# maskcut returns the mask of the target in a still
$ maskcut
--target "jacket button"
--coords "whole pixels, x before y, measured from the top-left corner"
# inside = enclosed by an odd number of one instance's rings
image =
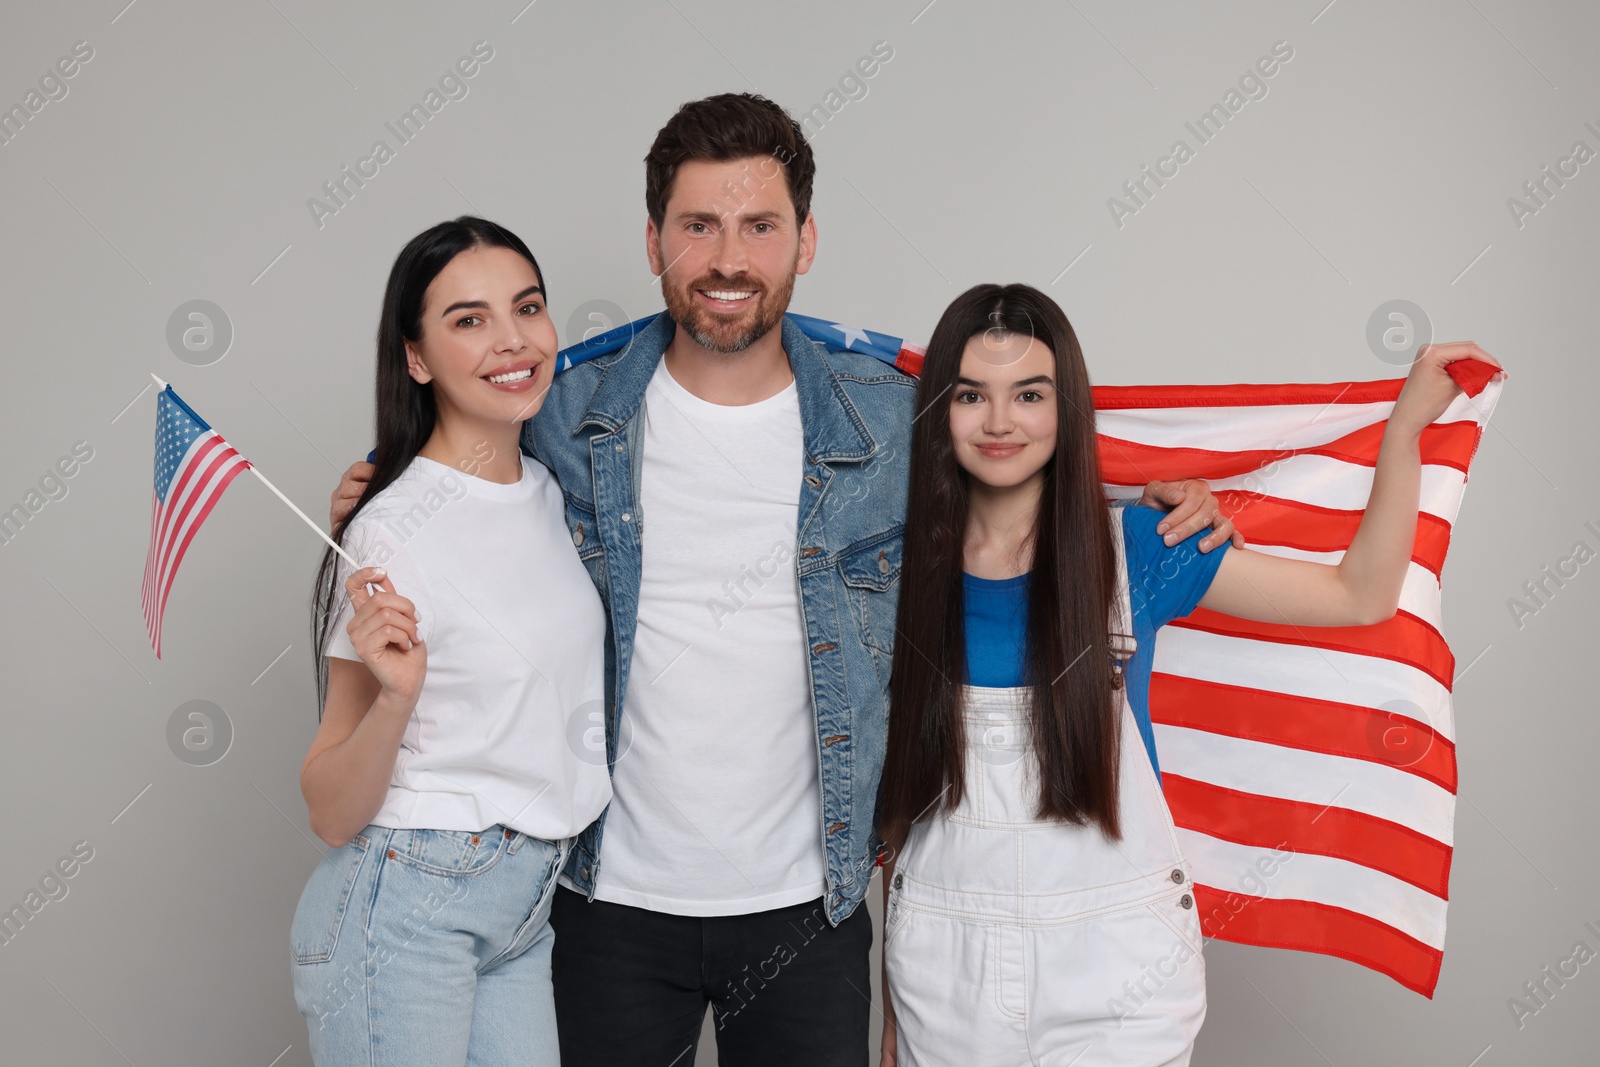
[[[630,522],[632,517],[630,512],[624,512],[620,517],[622,522]]]
[[[894,876],[893,883],[893,888],[897,889],[897,890],[901,888],[903,884],[903,874],[898,873]]]
[[[1174,883],[1182,883],[1184,880],[1183,872],[1179,869],[1174,869],[1171,874],[1171,878]]]
[[[1193,898],[1188,894],[1184,894],[1179,901],[1181,907],[1187,910],[1193,907]]]
[[[583,524],[580,522],[572,534],[572,540],[575,547],[581,547],[585,539],[585,536]]]
[[[624,446],[619,443],[614,446],[615,452],[620,453],[624,451]]]
[[[891,566],[884,554],[880,552],[878,567],[880,574],[886,575],[890,572]]]

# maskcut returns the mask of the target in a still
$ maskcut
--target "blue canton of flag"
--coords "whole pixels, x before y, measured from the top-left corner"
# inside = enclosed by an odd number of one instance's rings
[[[837,351],[852,351],[873,356],[912,376],[919,375],[925,349],[893,336],[818,318],[790,313],[785,316],[801,328],[810,339]],[[557,373],[594,358],[621,351],[637,332],[650,324],[656,316],[649,316],[622,325],[569,346],[558,353],[555,369]]]

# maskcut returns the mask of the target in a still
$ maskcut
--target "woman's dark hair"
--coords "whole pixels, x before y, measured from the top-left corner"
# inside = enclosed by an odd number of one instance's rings
[[[776,158],[786,176],[788,191],[796,212],[796,224],[803,224],[809,212],[815,169],[814,156],[800,126],[778,104],[760,95],[726,93],[684,103],[660,130],[646,157],[646,201],[648,215],[660,229],[679,165],[691,161],[726,162],[749,157],[770,155]],[[731,195],[742,199],[742,190],[735,189]]]
[[[405,344],[421,339],[423,302],[427,289],[437,275],[461,252],[478,247],[505,247],[523,256],[533,268],[548,301],[548,283],[533,254],[517,235],[493,222],[470,215],[439,223],[411,239],[399,253],[388,277],[377,335],[374,474],[348,516],[332,532],[332,539],[342,546],[351,519],[408,467],[434,431],[437,412],[432,384],[417,383],[409,374]],[[328,675],[326,659],[329,626],[338,615],[334,605],[343,588],[337,580],[337,558],[332,549],[325,550],[317,573],[313,597],[312,640],[320,719],[325,705]]]
[[[880,835],[898,849],[912,823],[929,814],[953,810],[963,797],[965,748],[960,685],[966,674],[963,593],[963,552],[968,515],[968,476],[954,455],[947,411],[968,339],[995,330],[1032,337],[1055,354],[1056,451],[1044,467],[1044,483],[1033,535],[1024,656],[1024,684],[1031,688],[1030,733],[1038,766],[1039,816],[1081,825],[1097,823],[1112,840],[1120,836],[1117,801],[1120,718],[1113,691],[1122,681],[1112,667],[1108,626],[1117,568],[1110,517],[1102,493],[1090,386],[1078,341],[1066,316],[1055,302],[1032,286],[983,284],[968,290],[950,303],[932,334],[918,383],[916,409],[930,414],[914,422],[896,647],[890,680],[891,710],[879,805]]]

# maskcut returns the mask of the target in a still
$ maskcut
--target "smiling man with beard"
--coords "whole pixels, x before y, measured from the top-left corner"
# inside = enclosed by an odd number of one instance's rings
[[[619,353],[562,373],[525,442],[563,481],[574,539],[611,609],[607,742],[615,794],[609,809],[581,838],[563,880],[554,905],[554,976],[564,1064],[576,1067],[688,1064],[709,1002],[715,1014],[721,1064],[866,1064],[869,1020],[871,922],[860,902],[874,871],[878,842],[872,826],[886,731],[886,685],[894,635],[914,382],[868,355],[829,352],[783,320],[796,282],[812,265],[818,232],[809,208],[815,164],[801,130],[777,105],[756,96],[727,94],[685,104],[660,132],[646,159],[647,253],[668,309]],[[792,546],[794,578],[751,587],[738,615],[714,620],[704,606],[777,544]]]
[[[554,990],[565,1067],[688,1067],[710,1004],[723,1067],[866,1065],[869,1039],[871,919],[862,905],[880,850],[873,824],[887,732],[887,686],[894,645],[915,381],[867,354],[829,352],[784,318],[797,276],[811,269],[818,233],[809,208],[815,164],[800,127],[774,102],[748,94],[724,94],[685,104],[661,129],[646,158],[647,254],[668,307],[621,349],[558,374],[540,413],[525,424],[522,446],[558,475],[573,542],[607,608],[605,756],[613,774],[613,802],[577,839],[552,905]],[[1215,521],[1214,545],[1232,532],[1202,481],[1183,487],[1153,483],[1143,502],[1168,507],[1179,539]],[[341,485],[334,508],[360,494],[361,463]],[[707,612],[731,587],[739,592],[737,612]],[[769,580],[750,582],[778,555],[791,562]],[[591,708],[574,708],[569,737],[584,733]]]

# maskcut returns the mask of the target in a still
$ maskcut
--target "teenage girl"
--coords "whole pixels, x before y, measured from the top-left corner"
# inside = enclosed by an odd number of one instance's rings
[[[565,526],[561,491],[548,469],[519,451],[521,423],[538,412],[555,368],[557,338],[547,310],[544,277],[524,242],[492,222],[466,216],[428,229],[404,247],[390,273],[378,332],[375,470],[336,538],[364,567],[351,573],[329,550],[318,574],[313,630],[323,710],[300,778],[312,828],[330,847],[303,890],[291,930],[295,997],[318,1065],[558,1065],[550,976],[549,899],[575,834],[595,818],[611,797],[607,767],[568,738],[603,701],[603,610]]]
[[[910,482],[888,742],[879,809],[880,831],[894,860],[885,866],[885,978],[888,1007],[882,1062],[907,1067],[1186,1065],[1206,1010],[1202,938],[1187,864],[1159,785],[1146,698],[1156,629],[1200,606],[1243,618],[1311,626],[1370,625],[1394,615],[1412,551],[1419,502],[1419,437],[1458,393],[1444,367],[1464,357],[1500,364],[1472,343],[1427,346],[1417,359],[1388,420],[1365,516],[1340,564],[1326,565],[1225,548],[1201,555],[1193,539],[1169,545],[1160,513],[1143,507],[1107,508],[1102,496],[1091,391],[1078,342],[1061,308],[1032,286],[979,285],[952,302],[932,335],[919,383]]]

